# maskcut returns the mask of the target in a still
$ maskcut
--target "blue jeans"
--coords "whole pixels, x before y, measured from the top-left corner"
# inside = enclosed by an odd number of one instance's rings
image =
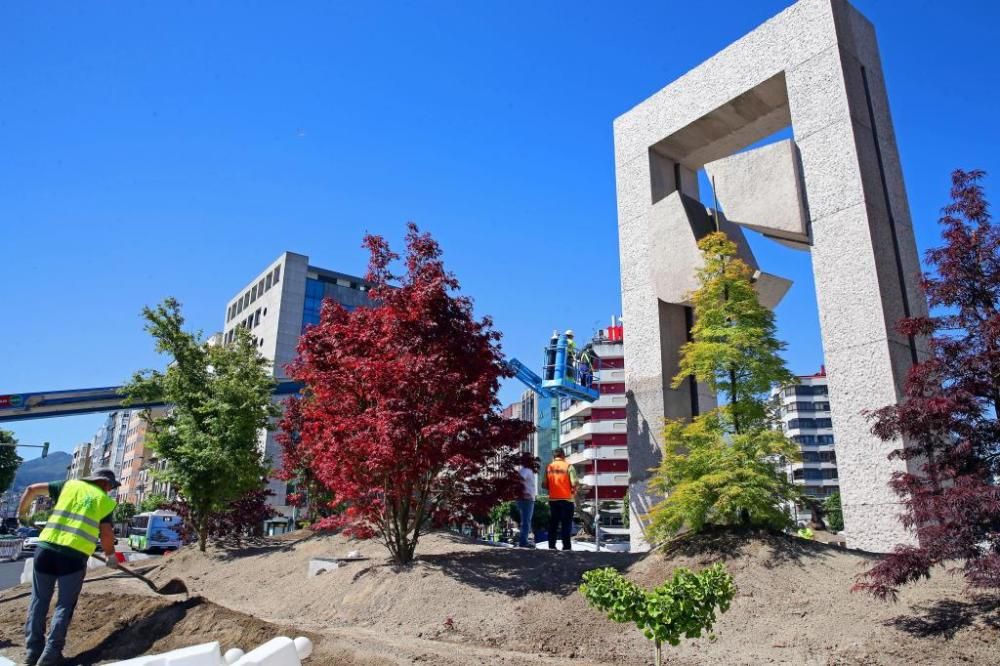
[[[531,531],[532,518],[535,504],[534,500],[522,499],[516,502],[518,510],[520,514],[520,526],[519,545],[523,547],[528,546],[528,537]]]
[[[85,567],[77,572],[57,576],[40,572],[36,567],[33,571],[32,592],[25,632],[27,652],[36,654],[44,652],[45,656],[54,658],[60,656],[66,640],[67,633],[87,571]],[[45,638],[45,625],[46,617],[56,586],[58,586],[56,605],[47,642]]]

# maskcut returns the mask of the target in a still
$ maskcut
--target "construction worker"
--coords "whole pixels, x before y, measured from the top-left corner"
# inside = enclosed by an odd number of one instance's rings
[[[107,493],[120,485],[111,469],[101,469],[85,479],[33,484],[26,489],[19,504],[19,515],[24,517],[36,496],[48,495],[54,502],[54,507],[40,536],[34,560],[31,598],[26,626],[26,664],[44,666],[63,663],[62,650],[87,569],[87,562],[99,542],[105,554],[107,566],[113,569],[118,567],[112,518],[116,503]],[[52,597],[58,585],[58,593],[47,642],[45,636],[45,620]]]
[[[579,384],[590,389],[593,379],[593,362],[594,356],[592,344],[587,344],[581,352],[578,365],[579,367]]]
[[[557,532],[561,538],[564,551],[572,550],[571,541],[571,532],[574,513],[574,497],[578,483],[575,468],[567,463],[565,459],[565,451],[561,448],[556,448],[553,452],[553,460],[547,467],[545,476],[543,480],[543,487],[548,490],[549,496],[550,517],[548,534],[549,550],[556,550]]]
[[[576,366],[577,356],[576,358],[577,350],[574,336],[574,332],[570,329],[565,332],[566,342],[566,378],[572,381],[577,381]]]

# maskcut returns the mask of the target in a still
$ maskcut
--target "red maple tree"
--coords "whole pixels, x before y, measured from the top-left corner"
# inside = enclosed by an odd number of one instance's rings
[[[936,271],[923,277],[922,286],[936,315],[904,319],[897,327],[905,335],[926,336],[930,352],[927,359],[911,367],[900,403],[873,412],[873,433],[886,440],[903,437],[911,444],[891,455],[912,462],[915,473],[896,473],[890,484],[903,500],[903,523],[916,532],[917,545],[899,545],[860,578],[854,589],[864,589],[881,598],[895,598],[898,586],[928,577],[933,568],[951,561],[961,567],[970,588],[1000,588],[1000,488],[996,485],[1000,466],[1000,424],[997,419],[1000,404],[1000,231],[992,225],[981,182],[983,171],[953,172],[952,203],[945,209],[941,221],[945,245],[927,252],[927,261]]]
[[[391,264],[398,259],[381,236],[366,235],[364,243],[371,255],[367,277],[374,306],[349,311],[331,300],[324,301],[320,323],[307,329],[300,339],[297,360],[289,366],[289,375],[304,385],[300,404],[281,427],[297,434],[296,454],[330,493],[339,512],[320,521],[319,528],[340,528],[352,536],[380,538],[398,564],[411,562],[420,536],[432,527],[484,514],[495,503],[520,495],[517,443],[530,433],[531,424],[501,418],[497,396],[500,378],[508,375],[499,346],[500,337],[489,318],[475,319],[471,299],[456,294],[460,284],[443,266],[439,244],[411,223],[406,237],[407,251],[405,275],[392,275]]]

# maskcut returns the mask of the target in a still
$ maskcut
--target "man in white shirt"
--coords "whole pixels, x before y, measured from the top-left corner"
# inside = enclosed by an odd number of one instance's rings
[[[522,457],[521,467],[519,471],[522,481],[522,497],[516,501],[520,516],[520,524],[519,547],[529,547],[528,538],[531,531],[531,523],[534,509],[536,494],[536,473],[539,463],[539,458],[533,458],[525,452]]]

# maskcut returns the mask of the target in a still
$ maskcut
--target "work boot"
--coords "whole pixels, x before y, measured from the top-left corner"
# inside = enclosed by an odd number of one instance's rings
[[[25,656],[25,662],[26,666],[36,666],[41,656],[41,652],[36,650],[35,651],[29,650]]]
[[[62,666],[64,659],[62,654],[45,651],[37,662],[37,666]]]

